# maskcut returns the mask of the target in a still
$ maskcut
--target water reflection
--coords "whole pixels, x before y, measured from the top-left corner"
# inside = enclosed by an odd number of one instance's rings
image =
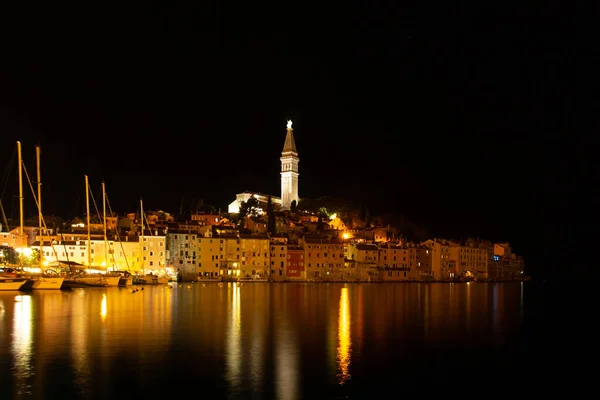
[[[341,291],[339,306],[338,323],[338,345],[337,350],[338,372],[338,381],[341,386],[350,378],[349,370],[351,347],[350,322],[350,313],[348,288],[344,287]]]
[[[400,375],[416,385],[428,385],[432,378],[450,384],[449,372],[464,362],[466,373],[478,374],[495,367],[519,372],[520,364],[513,360],[514,339],[530,321],[534,304],[528,304],[521,321],[523,295],[530,296],[532,287],[526,284],[420,284],[374,285],[349,284],[315,285],[290,283],[278,285],[209,286],[195,285],[192,289],[182,288],[147,287],[139,292],[116,288],[33,293],[29,296],[0,293],[0,399],[41,398],[91,398],[106,399],[132,397],[147,399],[174,396],[173,391],[202,391],[208,387],[219,392],[213,398],[277,398],[285,400],[304,398],[340,398],[337,393],[363,399],[375,386],[397,384]],[[415,365],[413,374],[405,365]]]
[[[87,312],[86,301],[86,291],[80,288],[73,297],[71,304],[72,308],[71,327],[71,358],[72,356],[75,371],[74,372],[78,385],[83,388],[89,376],[88,355],[87,345],[88,339]]]
[[[471,334],[471,282],[467,282],[466,285],[466,311],[467,329],[467,333]]]
[[[104,293],[102,298],[101,307],[101,315],[102,319],[105,319],[107,314],[107,302],[106,293]]]
[[[15,296],[13,323],[12,346],[12,352],[14,359],[14,368],[13,373],[16,378],[17,394],[31,394],[31,385],[27,384],[26,379],[33,375],[33,367],[31,362],[32,354],[32,304],[30,296],[19,296]]]
[[[228,291],[231,292],[231,298],[230,302],[231,306],[231,311],[229,319],[229,328],[227,336],[227,349],[226,353],[227,375],[227,379],[233,388],[239,388],[241,384],[242,348],[241,343],[241,319],[240,296],[240,287],[230,283],[228,286]]]
[[[277,399],[293,400],[298,398],[298,380],[299,376],[298,365],[298,352],[294,330],[286,316],[284,316],[278,328],[276,344],[277,351],[275,356],[276,368],[276,383]]]

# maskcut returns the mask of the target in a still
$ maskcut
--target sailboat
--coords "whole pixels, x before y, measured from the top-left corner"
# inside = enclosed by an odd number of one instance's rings
[[[15,277],[0,276],[0,291],[16,291],[20,290],[24,286],[28,279],[23,278]]]
[[[18,275],[19,278],[25,278],[26,282],[21,287],[22,290],[57,290],[61,289],[64,279],[63,277],[59,276],[48,275],[44,273],[44,269],[42,252],[43,246],[43,235],[44,223],[41,206],[41,181],[40,158],[40,146],[36,146],[37,174],[37,199],[34,192],[33,196],[38,209],[38,222],[40,241],[40,254],[39,258],[40,266],[40,273],[24,273],[22,269],[22,257],[20,258],[21,262],[21,270]],[[33,187],[30,180],[22,160],[21,149],[21,143],[17,142],[18,153],[20,202],[20,225],[21,244],[24,245],[23,206],[23,192],[22,194],[23,180],[22,173],[24,170],[33,193]]]
[[[112,263],[113,261],[113,274],[119,276],[118,286],[131,286],[133,283],[133,277],[130,272],[126,271],[116,270],[116,263],[113,249]],[[107,232],[106,213],[106,207],[107,197],[105,188],[105,184],[106,183],[102,182],[103,208],[103,222],[104,240],[105,260],[107,260],[108,250]],[[125,261],[127,264],[127,258],[125,254]],[[122,245],[119,239],[122,251]]]
[[[76,274],[72,274],[64,283],[71,287],[77,287],[86,286],[99,287],[118,286],[120,277],[118,274],[104,273],[91,273],[81,270]],[[85,175],[86,204],[87,218],[87,260],[88,258],[87,269],[91,268],[91,230],[90,221],[89,192],[88,176]]]
[[[151,272],[144,275],[137,275],[132,283],[137,284],[149,284],[151,285],[166,284],[169,282],[169,278],[163,276],[155,275]],[[143,246],[144,238],[144,223],[145,215],[143,209],[143,203],[141,198],[140,200],[140,209],[141,231],[139,241],[140,243],[142,266],[141,270],[144,271],[143,265],[144,255],[144,244]]]

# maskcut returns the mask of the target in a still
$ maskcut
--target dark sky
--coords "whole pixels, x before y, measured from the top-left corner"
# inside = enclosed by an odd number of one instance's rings
[[[466,18],[467,12],[447,9],[432,14],[426,9],[394,7],[390,2],[386,8],[349,6],[337,9],[265,8],[252,2],[248,9],[211,9],[185,5],[166,8],[51,10],[14,14],[14,39],[2,49],[0,116],[2,168],[8,170],[16,139],[23,142],[24,159],[33,174],[35,168],[34,143],[41,143],[46,211],[71,216],[83,209],[83,174],[98,190],[104,177],[112,206],[121,212],[135,209],[141,195],[146,208],[178,211],[182,196],[187,204],[194,197],[224,209],[237,192],[251,190],[279,195],[279,158],[285,135],[285,121],[292,118],[300,157],[300,197],[341,196],[370,207],[373,212],[397,211],[425,226],[434,236],[463,237],[471,235],[514,243],[515,250],[540,264],[550,262],[539,252],[559,237],[575,184],[570,177],[579,167],[564,157],[567,117],[573,102],[568,82],[561,78],[570,61],[563,35],[565,27],[558,18]],[[3,201],[9,215],[15,207],[15,168],[7,182]]]

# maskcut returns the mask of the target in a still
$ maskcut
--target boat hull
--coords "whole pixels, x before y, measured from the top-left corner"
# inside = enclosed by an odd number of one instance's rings
[[[137,276],[134,282],[135,284],[152,285],[166,284],[169,282],[169,278],[165,277],[161,277],[154,275],[147,275],[145,276]]]
[[[22,288],[22,290],[60,290],[63,284],[64,277],[30,277]]]
[[[122,286],[126,287],[127,286],[131,286],[133,283],[133,278],[131,277],[120,277],[119,281],[118,286]]]
[[[0,279],[0,291],[16,291],[20,290],[22,286],[26,283],[27,280],[23,278],[6,278],[4,279]]]
[[[79,276],[64,282],[66,286],[73,287],[105,287],[118,286],[120,277],[118,276],[113,276],[96,275],[92,276]]]

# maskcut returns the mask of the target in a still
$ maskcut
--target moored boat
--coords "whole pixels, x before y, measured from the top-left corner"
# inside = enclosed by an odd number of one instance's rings
[[[35,290],[60,290],[62,286],[64,281],[64,277],[57,276],[55,277],[51,277],[41,275],[37,276],[22,276],[28,280],[22,289]]]
[[[134,280],[133,283],[136,284],[144,284],[151,285],[166,284],[169,282],[169,278],[167,277],[160,276],[149,273],[150,274],[142,275],[136,275]]]
[[[27,281],[25,278],[18,278],[0,277],[0,291],[16,291],[20,290]]]

